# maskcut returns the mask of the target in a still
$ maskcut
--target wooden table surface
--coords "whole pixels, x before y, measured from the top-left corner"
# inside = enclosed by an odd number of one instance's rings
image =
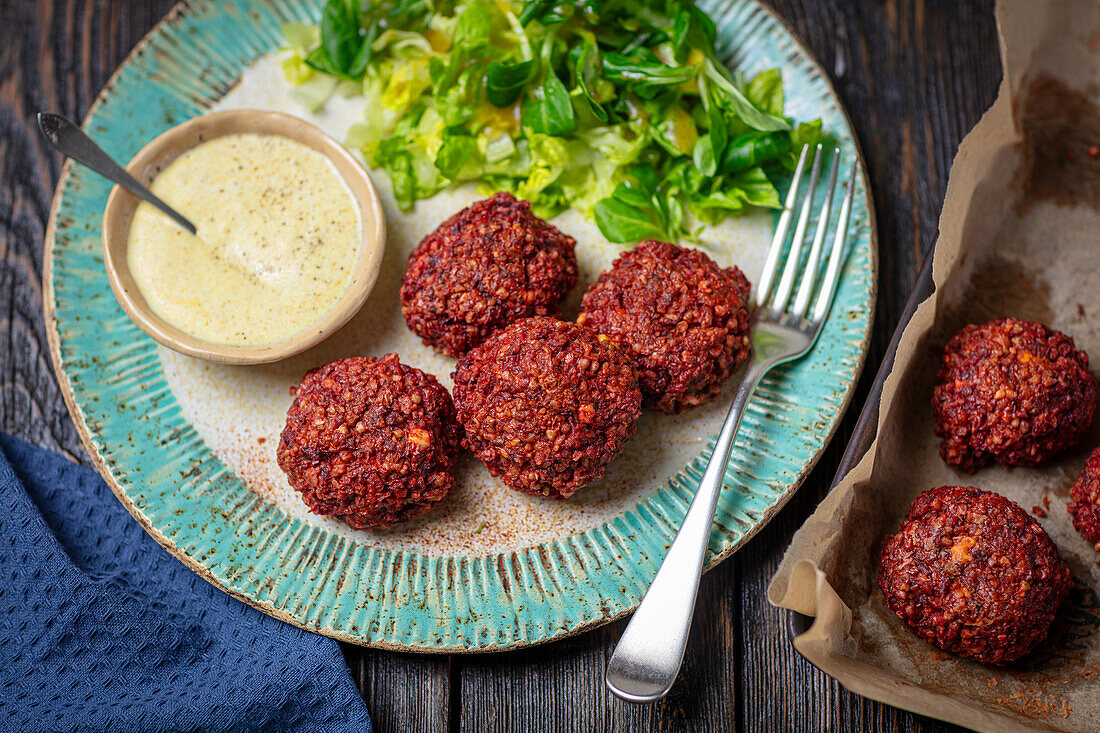
[[[518,652],[487,655],[424,656],[345,647],[346,657],[379,731],[726,731],[824,731],[947,730],[945,725],[853,695],[799,657],[789,643],[782,615],[765,601],[765,588],[794,532],[822,499],[921,261],[921,253],[934,238],[949,167],[959,142],[993,100],[1001,77],[992,0],[768,0],[829,72],[852,119],[868,163],[879,228],[880,281],[874,336],[855,402],[823,459],[787,507],[742,550],[703,578],[692,636],[680,680],[666,701],[648,706],[625,704],[605,693],[603,668],[625,624],[618,622],[570,639]],[[166,13],[175,0],[0,0],[0,429],[90,465],[62,399],[48,353],[41,302],[42,250],[48,210],[61,163],[32,126],[34,112],[47,109],[81,120],[96,95],[136,42]]]

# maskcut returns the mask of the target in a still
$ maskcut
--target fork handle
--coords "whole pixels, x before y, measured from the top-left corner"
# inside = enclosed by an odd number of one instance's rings
[[[740,384],[698,488],[681,525],[652,583],[619,641],[609,661],[605,677],[608,688],[619,697],[632,702],[652,702],[665,696],[677,677],[685,650],[706,550],[730,452],[749,400],[763,374],[774,364],[774,360],[758,361],[754,355]]]

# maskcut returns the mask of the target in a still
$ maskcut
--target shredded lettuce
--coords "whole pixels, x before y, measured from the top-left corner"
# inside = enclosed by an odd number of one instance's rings
[[[652,237],[670,240],[694,237],[701,223],[716,223],[753,207],[780,208],[772,177],[783,166],[790,167],[802,146],[819,141],[821,121],[797,123],[784,115],[784,86],[778,68],[747,79],[729,72],[717,57],[714,23],[689,0],[378,0],[328,0],[318,27],[293,22],[283,27],[288,49],[281,66],[307,108],[317,110],[334,94],[360,94],[367,98],[363,119],[349,130],[347,143],[390,177],[398,204],[405,209],[451,185],[473,181],[485,194],[503,189],[531,202],[535,213],[550,217],[571,206],[592,217],[608,240],[621,243]]]

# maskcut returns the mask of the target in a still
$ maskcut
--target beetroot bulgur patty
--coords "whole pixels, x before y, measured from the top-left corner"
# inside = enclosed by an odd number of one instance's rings
[[[1004,664],[1025,656],[1046,636],[1055,613],[1072,586],[1071,573],[1042,527],[1019,506],[1001,495],[970,487],[945,486],[926,491],[914,500],[899,532],[887,540],[882,550],[878,584],[889,608],[923,640],[945,650],[985,663]]]
[[[621,255],[584,295],[579,323],[607,336],[627,353],[635,367],[646,404],[666,413],[677,413],[715,397],[726,379],[743,364],[750,351],[748,299],[751,285],[737,267],[722,269],[706,253],[650,240]]]
[[[642,397],[627,357],[604,337],[580,326],[544,316],[518,321],[463,356],[454,373],[454,398],[459,421],[465,429],[464,445],[475,453],[491,472],[511,488],[526,493],[564,499],[603,475],[608,464],[635,430]]]
[[[394,353],[380,359],[357,357],[342,359],[308,372],[298,386],[277,451],[278,463],[313,513],[335,516],[356,529],[387,527],[427,512],[442,501],[453,483],[452,471],[460,444],[461,430],[457,423],[451,397],[433,376],[401,363]]]
[[[1073,520],[1074,528],[1100,552],[1100,449],[1095,449],[1087,460],[1080,476],[1071,490],[1071,502],[1068,508]]]
[[[970,472],[992,460],[1008,465],[1036,465],[1080,441],[1093,419],[1097,390],[1096,381],[1088,371],[1088,356],[1075,348],[1072,338],[1038,323],[1005,318],[980,325],[968,325],[948,342],[933,399],[937,435],[943,439],[940,452],[947,464]]]
[[[496,331],[523,317],[556,314],[559,302],[576,284],[578,272],[574,250],[576,241],[530,212],[530,204],[501,191],[487,200],[480,201],[452,216],[422,240],[410,255],[400,291],[402,312],[410,329],[440,353],[457,358]]]

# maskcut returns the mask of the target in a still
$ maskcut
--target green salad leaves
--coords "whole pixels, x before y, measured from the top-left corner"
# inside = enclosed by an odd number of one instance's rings
[[[318,27],[290,23],[283,28],[290,51],[282,66],[304,102],[315,110],[333,93],[366,95],[365,119],[350,129],[348,145],[360,149],[368,163],[387,172],[399,205],[406,208],[452,184],[475,181],[485,194],[503,189],[531,202],[536,213],[548,218],[572,206],[593,217],[606,239],[619,243],[655,238],[675,241],[749,207],[779,208],[779,196],[767,174],[793,162],[795,150],[820,138],[820,121],[797,124],[785,116],[782,78],[775,68],[747,79],[731,74],[718,58],[714,21],[687,0],[328,0]]]

